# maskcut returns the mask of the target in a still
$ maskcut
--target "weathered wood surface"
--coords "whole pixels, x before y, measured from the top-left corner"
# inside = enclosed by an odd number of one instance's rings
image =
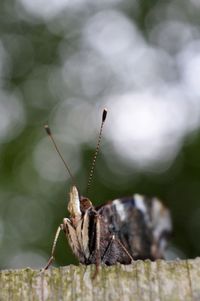
[[[193,260],[183,260],[169,261],[159,260],[155,262],[145,261],[137,261],[130,265],[118,265],[110,267],[100,267],[99,273],[94,281],[91,279],[95,270],[95,266],[70,266],[59,268],[52,268],[43,274],[36,270],[29,269],[15,270],[5,270],[0,272],[0,301],[9,300],[29,300],[33,301],[38,300],[51,300],[55,301],[74,300],[89,301],[93,300],[98,301],[124,301],[128,300],[135,301],[189,301],[191,300],[200,301],[200,257]]]

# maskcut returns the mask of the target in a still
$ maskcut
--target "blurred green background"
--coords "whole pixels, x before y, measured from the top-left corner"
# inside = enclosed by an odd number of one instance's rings
[[[137,193],[160,197],[171,210],[174,226],[174,231],[167,258],[181,258],[198,256],[200,252],[200,44],[200,0],[151,1],[119,0],[62,0],[58,1],[34,0],[1,0],[0,5],[0,203],[0,268],[43,267],[49,257],[52,243],[57,227],[67,215],[67,201],[71,181],[43,129],[43,124],[48,121],[57,142],[76,179],[82,194],[86,191],[89,169],[94,151],[101,119],[101,111],[106,106],[108,110],[108,118],[105,125],[101,147],[89,196],[95,204],[119,197]],[[77,262],[69,248],[65,237],[61,234],[56,253],[56,265],[64,265]]]

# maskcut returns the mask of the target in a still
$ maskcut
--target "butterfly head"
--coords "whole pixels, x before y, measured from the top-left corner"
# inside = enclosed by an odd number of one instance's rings
[[[91,202],[88,198],[80,196],[78,190],[76,186],[72,186],[71,191],[70,189],[70,194],[68,206],[68,210],[70,214],[71,219],[72,219],[76,222],[78,222],[82,217],[86,210],[92,207],[92,203]]]

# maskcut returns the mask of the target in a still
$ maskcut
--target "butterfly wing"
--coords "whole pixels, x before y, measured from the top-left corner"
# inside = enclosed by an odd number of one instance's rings
[[[101,256],[104,263],[112,264],[119,262],[126,264],[131,262],[131,258],[136,259],[149,259],[154,260],[158,258],[163,258],[168,236],[171,231],[171,219],[169,211],[157,198],[150,199],[138,194],[132,195],[132,197],[117,199],[98,208],[98,212],[101,217],[101,233],[102,249]],[[105,240],[107,243],[107,254],[105,251]],[[109,242],[112,238],[112,242],[110,248],[108,248]]]

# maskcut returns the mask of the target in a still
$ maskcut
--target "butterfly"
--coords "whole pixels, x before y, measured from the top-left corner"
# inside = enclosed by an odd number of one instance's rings
[[[151,198],[138,194],[133,194],[132,196],[119,198],[105,203],[99,206],[94,206],[89,198],[81,196],[76,185],[73,185],[70,189],[68,206],[69,216],[64,218],[62,224],[58,227],[53,244],[51,255],[44,269],[48,268],[54,259],[54,256],[57,240],[61,231],[65,233],[71,248],[80,263],[87,265],[96,263],[97,271],[100,264],[113,265],[117,263],[126,264],[131,264],[134,260],[141,259],[146,259],[155,260],[160,258],[164,258],[164,253],[172,228],[172,224],[170,212],[159,199],[155,197]],[[102,115],[102,120],[99,137],[93,161],[88,184],[89,187],[94,170],[95,162],[99,148],[102,132],[103,125],[105,121],[107,113],[105,108]],[[48,125],[46,125],[45,129],[52,140],[61,158],[65,164],[73,180],[74,180],[68,167],[61,155],[54,140]]]

